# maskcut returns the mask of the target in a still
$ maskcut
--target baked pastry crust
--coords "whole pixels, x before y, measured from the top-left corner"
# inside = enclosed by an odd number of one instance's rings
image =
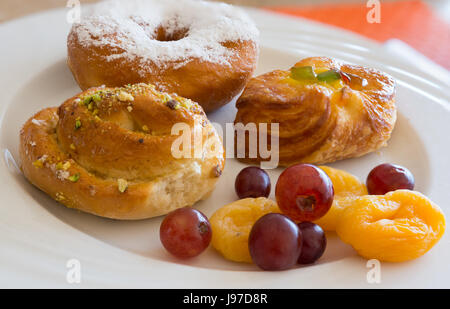
[[[152,85],[139,84],[120,88],[92,88],[67,100],[58,108],[47,108],[37,113],[25,123],[20,133],[20,145],[21,169],[28,180],[56,200],[69,207],[100,216],[117,219],[141,219],[162,215],[174,209],[192,205],[209,194],[213,189],[224,166],[224,153],[221,140],[214,128],[207,119],[201,107],[196,103],[178,96],[156,91]],[[201,130],[201,151],[203,155],[177,158],[173,155],[172,146],[180,134],[171,134],[172,124],[185,123],[191,131],[195,128]]]
[[[286,166],[298,163],[322,164],[364,155],[386,145],[396,122],[395,89],[395,81],[391,76],[378,70],[344,63],[325,57],[310,57],[297,62],[294,67],[312,66],[316,70],[327,70],[332,69],[345,74],[347,80],[341,79],[334,83],[311,81],[300,81],[292,79],[290,71],[276,70],[251,79],[236,104],[238,110],[234,123],[269,123],[279,123],[279,165]],[[246,157],[238,160],[251,163],[267,161],[258,154],[257,158],[248,158],[248,139],[246,139],[245,148]],[[268,124],[268,136],[272,134]],[[270,146],[270,137],[267,142]]]

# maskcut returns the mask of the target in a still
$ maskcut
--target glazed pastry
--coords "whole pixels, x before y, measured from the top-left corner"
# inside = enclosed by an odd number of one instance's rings
[[[228,4],[201,1],[183,0],[133,0],[131,1],[108,1],[95,5],[92,13],[72,26],[67,42],[68,54],[68,64],[81,89],[103,85],[115,87],[131,83],[144,82],[154,84],[158,90],[175,93],[199,103],[207,113],[229,102],[240,93],[255,69],[258,56],[258,39],[259,33],[255,25],[243,11]]]
[[[20,146],[21,168],[27,179],[33,184],[67,207],[114,219],[141,219],[165,214],[174,209],[192,205],[209,194],[213,189],[224,166],[224,154],[221,139],[198,104],[188,99],[156,91],[152,85],[138,84],[119,88],[92,88],[67,100],[58,108],[47,108],[39,112],[27,121],[20,132]],[[201,143],[193,145],[192,152],[185,155],[174,152],[173,148],[182,134],[172,134],[173,124],[184,123],[189,130],[198,129]],[[195,146],[201,147],[197,156]]]
[[[238,111],[234,122],[246,124],[253,123],[279,123],[279,165],[286,166],[299,163],[323,164],[343,159],[361,156],[386,145],[396,122],[395,89],[395,82],[391,76],[377,70],[344,63],[325,57],[304,58],[288,71],[276,70],[251,79],[236,104]],[[245,149],[237,147],[245,156],[241,161],[253,163],[264,161],[258,152],[257,158],[250,158],[248,151],[248,138],[244,142]],[[272,135],[269,124],[268,136]]]

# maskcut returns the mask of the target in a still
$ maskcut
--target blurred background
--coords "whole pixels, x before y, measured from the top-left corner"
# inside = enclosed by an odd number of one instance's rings
[[[382,0],[376,1],[370,0],[225,0],[224,2],[245,6],[256,7],[278,13],[312,20],[348,30],[387,45],[387,47],[415,57],[420,64],[429,61],[450,71],[450,0]],[[0,0],[0,24],[25,15],[48,9],[65,7],[68,0]],[[371,10],[373,2],[380,2],[380,23],[368,23],[367,14]],[[99,0],[80,0],[81,4],[91,3]]]
[[[0,0],[0,22],[4,21],[42,10],[64,6],[68,2],[65,0]],[[275,6],[288,6],[292,5],[299,6],[304,6],[334,4],[344,4],[348,3],[352,4],[366,4],[368,0],[223,0],[211,0],[214,1],[219,1],[233,4],[256,7]],[[431,6],[436,12],[448,20],[450,19],[450,0],[421,0]],[[404,2],[404,0],[380,0],[381,3],[396,2]],[[100,1],[98,0],[81,0],[80,3],[90,3]]]

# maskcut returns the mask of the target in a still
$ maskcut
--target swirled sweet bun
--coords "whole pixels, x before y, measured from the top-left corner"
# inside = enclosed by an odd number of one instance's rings
[[[255,69],[258,55],[258,30],[246,14],[239,9],[226,4],[191,0],[132,0],[130,1],[107,1],[94,6],[92,12],[79,23],[74,24],[68,36],[68,64],[77,82],[82,89],[103,85],[115,87],[131,83],[144,82],[154,84],[159,91],[173,92],[199,103],[207,113],[229,102],[234,97],[240,93]]]
[[[192,205],[209,194],[213,189],[224,167],[224,154],[221,139],[198,104],[188,99],[156,91],[152,85],[138,84],[119,88],[92,88],[69,99],[57,108],[47,108],[39,112],[27,121],[20,132],[20,145],[21,169],[30,182],[64,205],[100,216],[117,219],[142,219],[164,214],[174,209]],[[173,125],[184,125],[184,130],[172,131]],[[182,146],[193,151],[178,154]],[[177,143],[181,137],[185,144]],[[193,143],[195,135],[198,139]]]
[[[269,123],[279,123],[279,132],[271,133],[271,126],[268,126],[268,136],[279,136],[279,165],[286,166],[298,163],[324,164],[343,159],[361,156],[386,145],[396,122],[395,89],[395,80],[387,74],[377,70],[357,65],[346,64],[326,57],[313,57],[302,60],[289,70],[276,70],[251,79],[236,104],[238,110],[234,123]],[[247,152],[243,162],[259,162],[264,160],[259,155],[252,159],[248,154],[248,139],[246,139],[246,148],[237,151]]]

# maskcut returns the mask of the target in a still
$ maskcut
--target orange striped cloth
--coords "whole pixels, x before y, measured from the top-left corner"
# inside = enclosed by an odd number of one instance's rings
[[[372,8],[366,6],[366,3],[352,4],[332,4],[311,6],[293,7],[268,7],[267,9],[275,12],[308,18],[313,20],[343,28],[360,34],[372,39],[382,42],[392,38],[396,38],[405,42],[437,63],[450,70],[450,25],[437,16],[427,4],[421,1],[415,0],[413,1],[385,2],[380,1],[381,5],[380,23],[368,23],[366,16]]]

